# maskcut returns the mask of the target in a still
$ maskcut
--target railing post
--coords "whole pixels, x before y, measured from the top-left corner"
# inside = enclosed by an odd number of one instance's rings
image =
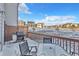
[[[53,42],[54,44],[54,38],[52,36]]]
[[[56,39],[56,45],[57,43],[57,37]]]
[[[59,38],[58,40],[58,46],[59,44]]]
[[[55,40],[55,45],[56,43],[56,38],[54,38]]]
[[[61,38],[60,40],[60,47],[61,45]]]
[[[74,57],[75,55],[75,40],[74,42],[74,45],[73,48],[74,46],[73,51],[74,49],[73,53]]]
[[[71,39],[69,42],[69,51],[71,55]]]
[[[53,36],[53,42],[55,45],[55,41]]]
[[[66,52],[67,50],[67,39],[66,41]]]
[[[55,44],[57,44],[57,38],[55,38]]]
[[[57,37],[57,44],[59,44],[59,39]]]
[[[63,40],[63,50],[64,48],[64,38]]]

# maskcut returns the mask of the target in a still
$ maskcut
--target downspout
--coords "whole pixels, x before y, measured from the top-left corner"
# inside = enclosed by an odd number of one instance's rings
[[[19,30],[18,23],[18,11],[19,3],[17,3],[17,32]]]

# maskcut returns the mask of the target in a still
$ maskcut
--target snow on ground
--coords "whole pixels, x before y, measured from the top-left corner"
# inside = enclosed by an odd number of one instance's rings
[[[3,46],[3,49],[1,53],[1,56],[16,56],[20,55],[19,44],[17,43],[13,43],[11,44],[7,44]]]

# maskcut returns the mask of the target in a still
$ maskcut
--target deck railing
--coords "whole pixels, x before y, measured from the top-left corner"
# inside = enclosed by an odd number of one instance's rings
[[[79,56],[79,40],[77,39],[69,38],[60,36],[56,36],[50,35],[39,33],[28,32],[28,37],[32,39],[42,39],[45,37],[51,37],[52,39],[52,43],[58,45],[63,48],[66,52],[70,54],[70,55]],[[39,37],[40,37],[41,38],[39,38]]]

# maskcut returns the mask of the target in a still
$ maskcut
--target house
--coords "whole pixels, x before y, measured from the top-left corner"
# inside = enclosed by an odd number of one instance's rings
[[[28,23],[27,21],[28,27],[34,27],[35,23],[32,21],[28,21]]]
[[[37,26],[35,27],[39,28],[43,28],[44,27],[44,23],[37,23]]]
[[[21,31],[25,33],[25,35],[28,31],[27,25],[24,21],[20,20],[18,22],[18,31]]]

